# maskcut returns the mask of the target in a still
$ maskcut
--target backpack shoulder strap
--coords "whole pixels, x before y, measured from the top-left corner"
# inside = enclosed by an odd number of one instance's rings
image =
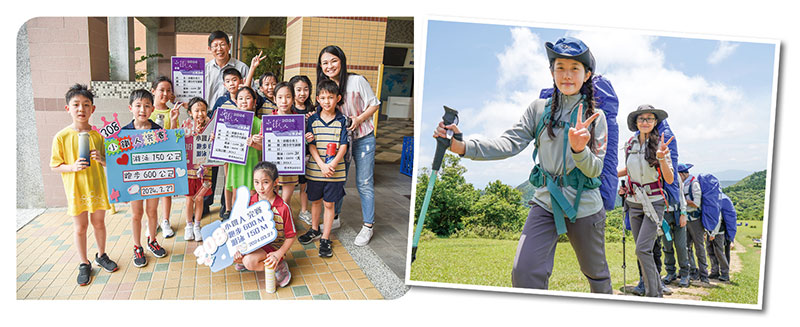
[[[551,110],[552,98],[548,98],[546,102],[545,107],[543,113],[541,117],[537,123],[534,133],[534,150],[532,156],[535,164],[538,152],[539,138],[544,129],[545,124],[543,123],[548,120],[551,114]]]

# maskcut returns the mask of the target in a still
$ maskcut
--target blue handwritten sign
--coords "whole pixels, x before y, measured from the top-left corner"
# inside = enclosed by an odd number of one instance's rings
[[[171,65],[172,79],[174,86],[174,93],[177,101],[184,102],[189,102],[190,98],[197,97],[204,98],[205,86],[205,59],[197,57],[173,57],[171,59]]]
[[[195,249],[194,253],[199,264],[210,266],[212,273],[221,270],[233,263],[233,257],[237,251],[244,255],[252,252],[274,241],[278,234],[274,221],[274,214],[268,201],[259,201],[249,206],[250,193],[246,186],[237,188],[236,200],[231,211],[230,218],[221,222],[217,221],[208,224],[200,230],[203,237],[203,244]]]
[[[211,146],[211,153],[210,158],[226,162],[234,163],[243,165],[246,164],[247,152],[249,148],[246,141],[251,134],[251,130],[255,113],[253,112],[234,109],[228,109],[220,108],[215,111],[215,117],[214,124],[215,128],[214,133],[215,136]]]
[[[263,148],[262,152],[264,161],[275,163],[280,174],[289,175],[300,175],[305,174],[305,119],[304,115],[263,115],[262,120]]]
[[[196,247],[193,253],[197,258],[197,264],[209,266],[212,272],[217,272],[233,264],[233,256],[226,245],[227,237],[223,229],[220,227],[221,221],[214,221],[201,228],[201,234],[203,238],[203,243]]]
[[[116,137],[110,137],[105,140],[105,147],[107,167],[107,182],[110,202],[115,203],[177,195],[184,195],[188,193],[187,166],[184,135],[183,129],[159,130],[120,130]]]

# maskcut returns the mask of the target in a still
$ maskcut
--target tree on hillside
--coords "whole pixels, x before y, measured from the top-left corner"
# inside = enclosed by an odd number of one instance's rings
[[[426,228],[441,236],[448,236],[463,226],[462,218],[470,215],[473,203],[477,201],[479,194],[470,183],[467,183],[463,176],[467,169],[460,165],[460,157],[452,154],[445,154],[444,160],[434,187],[424,224]],[[417,183],[415,209],[415,221],[419,219],[419,215],[430,178],[428,168],[423,168]]]
[[[472,205],[472,216],[469,222],[471,224],[498,228],[505,231],[521,231],[527,216],[528,209],[521,204],[521,192],[497,180],[487,185],[479,199]]]
[[[738,219],[743,220],[763,220],[766,183],[766,170],[751,174],[735,184],[722,189],[723,193],[729,196],[737,212]]]

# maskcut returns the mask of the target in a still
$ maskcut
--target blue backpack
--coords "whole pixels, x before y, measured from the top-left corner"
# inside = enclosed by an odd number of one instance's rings
[[[601,184],[599,188],[603,199],[605,210],[609,211],[614,209],[615,202],[617,195],[617,188],[618,180],[616,167],[618,163],[617,153],[618,137],[619,129],[616,117],[617,117],[619,102],[616,94],[610,82],[606,78],[601,75],[593,75],[592,80],[594,88],[594,99],[598,109],[603,110],[606,118],[608,133],[608,140],[604,162],[603,171],[600,177]],[[544,99],[552,96],[553,92],[553,88],[547,88],[540,91],[540,98]]]
[[[716,227],[720,214],[720,187],[718,179],[714,176],[710,174],[699,174],[696,178],[698,179],[702,194],[700,210],[701,212],[702,224],[705,230],[712,231]],[[691,189],[689,193],[691,200],[694,200]]]
[[[720,193],[719,200],[722,217],[722,222],[725,232],[726,239],[730,242],[733,242],[736,234],[736,224],[737,216],[736,211],[732,202],[728,196],[721,192]]]

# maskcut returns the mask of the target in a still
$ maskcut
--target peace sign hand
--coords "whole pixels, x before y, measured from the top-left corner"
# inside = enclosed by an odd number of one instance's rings
[[[669,143],[673,142],[674,136],[674,134],[665,144],[664,139],[664,134],[662,131],[661,138],[659,143],[659,147],[656,153],[656,158],[660,160],[660,159],[664,159],[666,156],[670,154],[670,151],[668,147]]]
[[[264,51],[259,51],[259,53],[258,55],[253,57],[251,61],[250,69],[255,69],[260,63],[260,61],[266,58],[266,56],[262,56],[262,52]]]
[[[591,124],[601,113],[596,112],[585,121],[583,121],[583,113],[582,104],[579,104],[577,121],[574,127],[571,127],[568,132],[568,137],[571,148],[574,153],[577,153],[583,151],[591,138],[591,134],[587,129]]]

